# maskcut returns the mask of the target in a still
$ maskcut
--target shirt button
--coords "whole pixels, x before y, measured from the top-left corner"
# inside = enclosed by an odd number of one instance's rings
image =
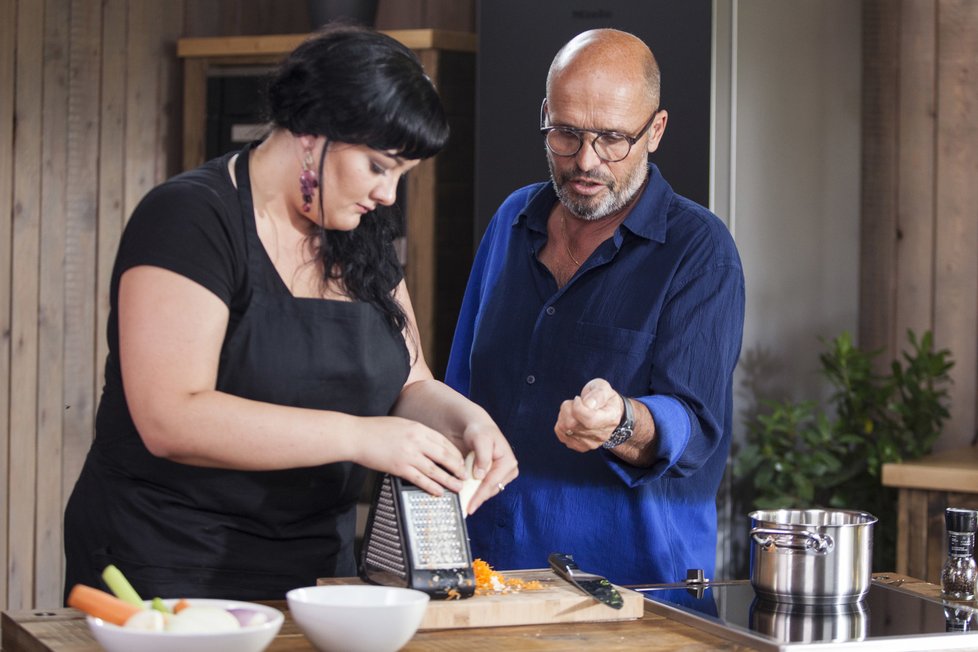
[[[531,375],[527,376],[526,381],[529,385],[535,383],[535,377],[534,375]]]
[[[551,315],[555,314],[556,310],[553,306],[548,306],[546,309],[546,313],[547,315]]]

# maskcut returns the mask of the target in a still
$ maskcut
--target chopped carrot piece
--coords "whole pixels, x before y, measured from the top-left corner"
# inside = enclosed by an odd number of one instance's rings
[[[123,625],[134,614],[142,610],[142,608],[122,600],[111,594],[101,590],[81,584],[76,584],[69,594],[66,605],[80,610],[89,615],[117,625]]]

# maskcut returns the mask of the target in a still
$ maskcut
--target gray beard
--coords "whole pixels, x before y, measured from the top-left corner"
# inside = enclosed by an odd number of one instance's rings
[[[575,165],[573,169],[559,177],[554,165],[553,154],[547,150],[547,159],[553,186],[559,200],[577,218],[587,221],[596,221],[620,211],[633,199],[644,183],[648,172],[647,161],[642,161],[631,170],[621,184],[602,176],[584,173]],[[585,198],[576,195],[566,187],[569,180],[574,177],[583,177],[605,185],[609,188],[609,193],[601,199]]]

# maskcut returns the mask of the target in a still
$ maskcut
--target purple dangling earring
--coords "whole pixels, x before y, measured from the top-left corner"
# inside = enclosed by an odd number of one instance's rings
[[[299,181],[303,201],[302,210],[307,213],[311,210],[313,195],[319,184],[317,177],[313,170],[313,163],[312,150],[306,150],[302,166],[302,171]]]

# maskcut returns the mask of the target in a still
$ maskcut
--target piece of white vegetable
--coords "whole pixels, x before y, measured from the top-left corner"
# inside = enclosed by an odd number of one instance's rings
[[[222,632],[240,629],[241,625],[236,617],[228,611],[217,607],[203,606],[189,606],[170,618],[166,630],[174,632]]]
[[[469,512],[468,506],[474,494],[481,483],[481,480],[474,479],[472,474],[474,465],[475,453],[469,452],[465,460],[465,470],[466,478],[463,482],[463,486],[459,493],[459,497],[462,509],[463,515],[467,516]]]
[[[127,619],[123,627],[127,629],[135,629],[156,632],[162,632],[165,628],[165,617],[163,613],[154,609],[145,609],[135,613]]]

